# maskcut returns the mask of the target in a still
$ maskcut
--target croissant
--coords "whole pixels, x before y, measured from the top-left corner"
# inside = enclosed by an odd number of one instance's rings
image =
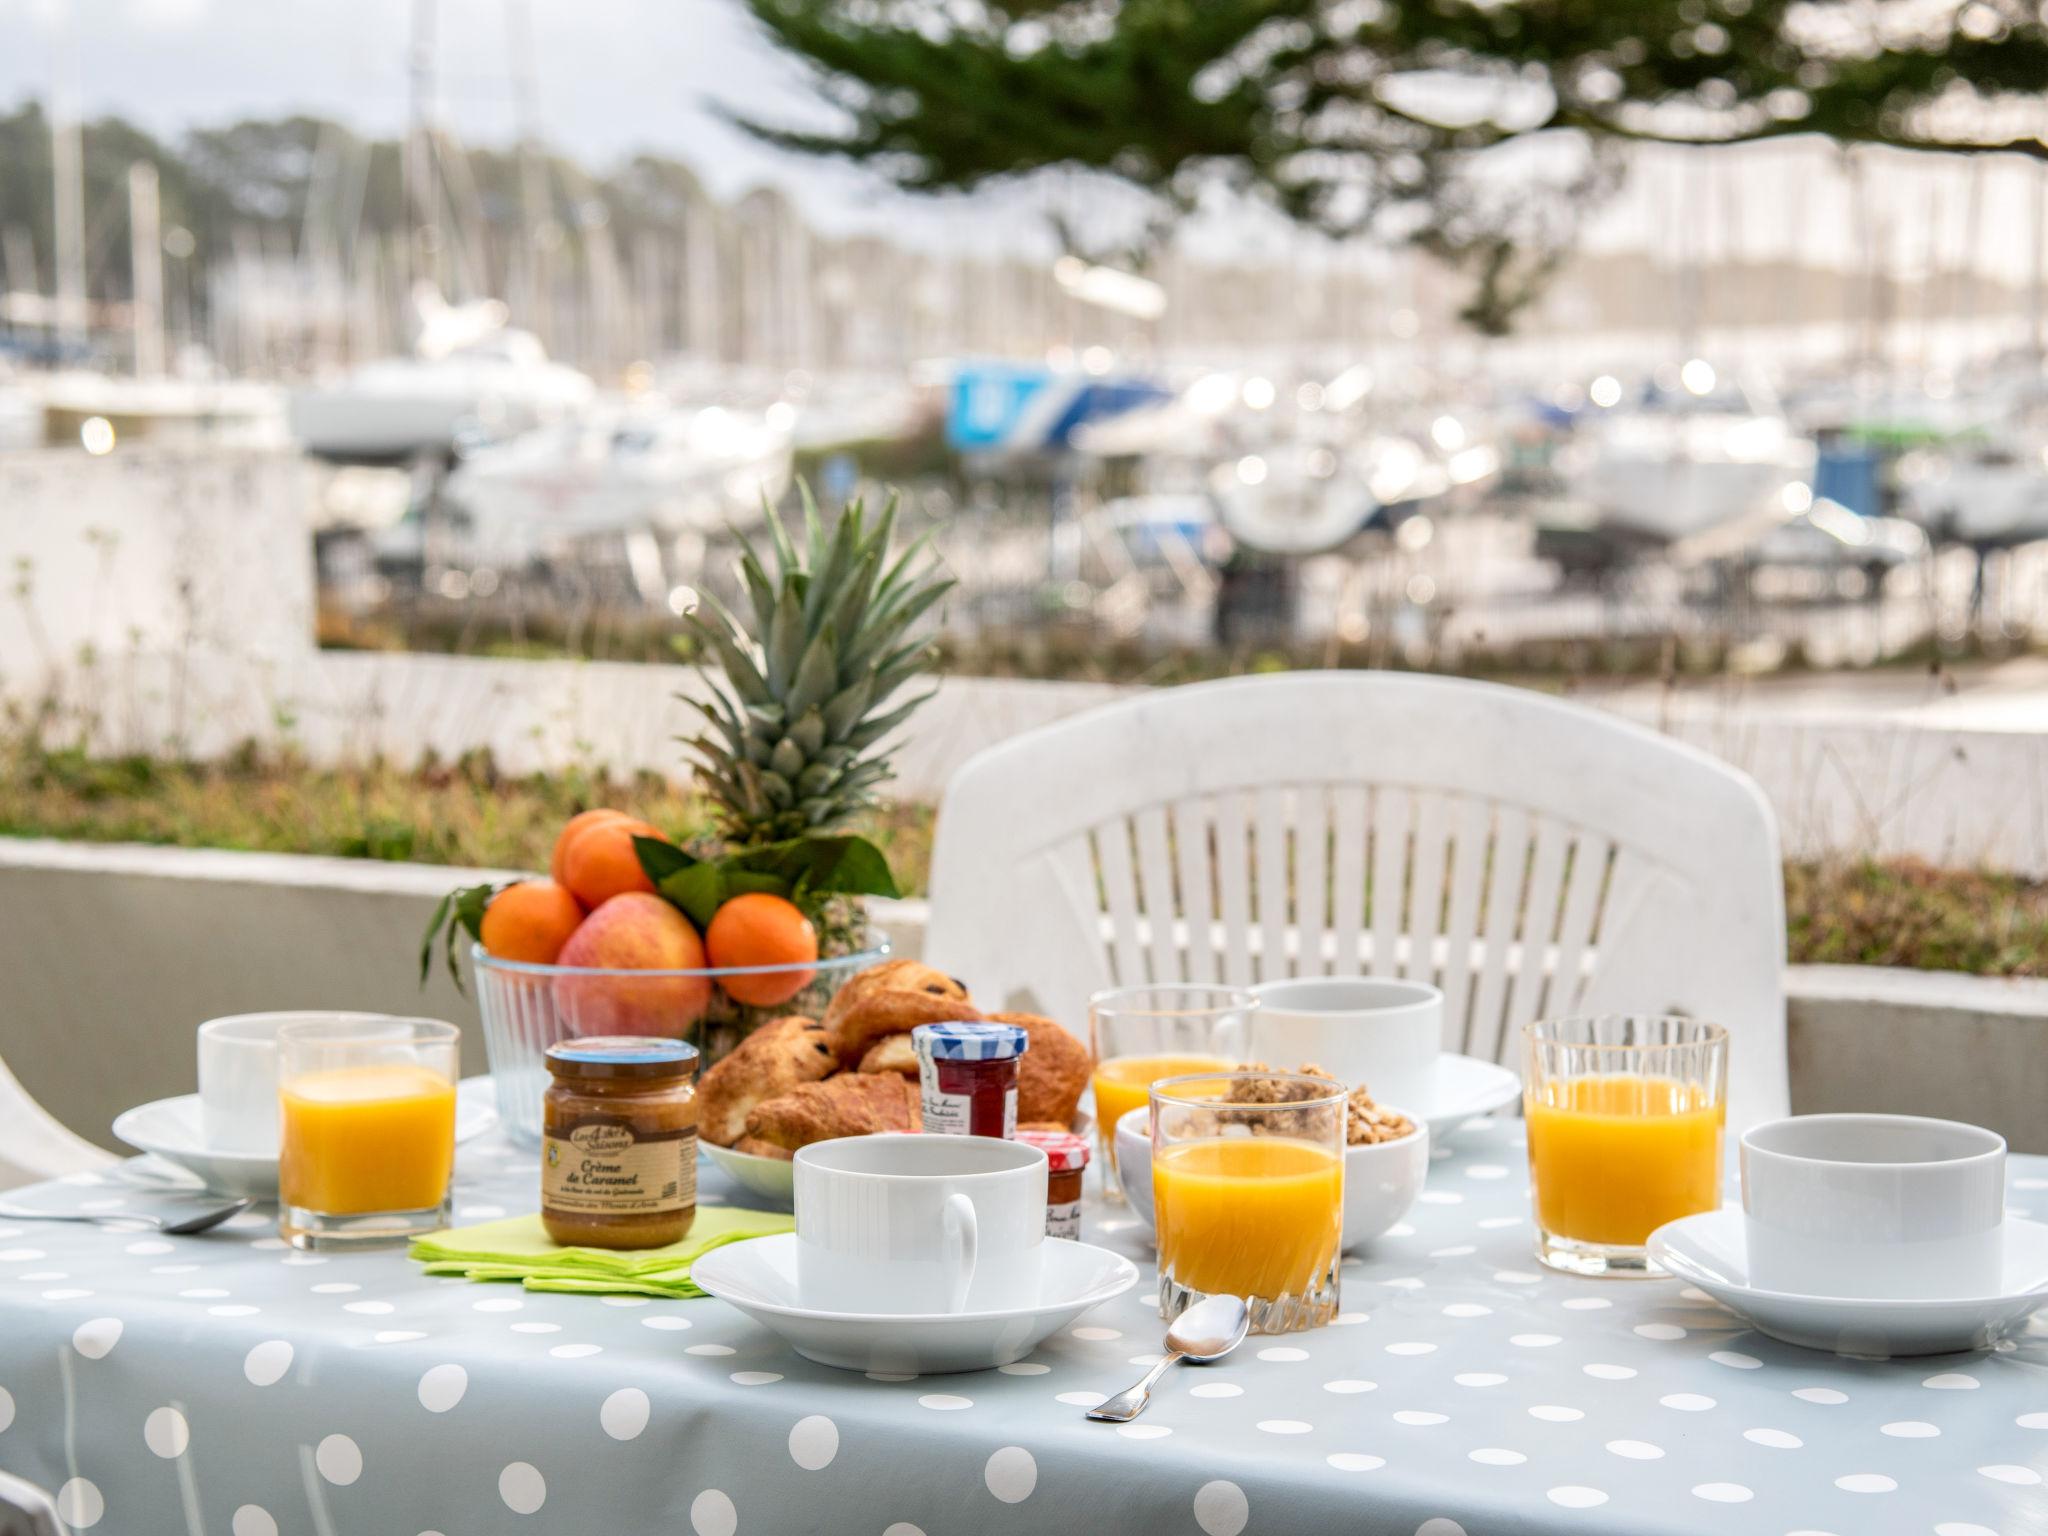
[[[837,1037],[825,1023],[794,1014],[762,1025],[704,1074],[698,1095],[700,1135],[708,1142],[731,1147],[743,1134],[748,1117],[758,1105],[796,1087],[825,1078],[840,1067]]]
[[[1090,1047],[1052,1019],[1024,1013],[1000,1013],[988,1015],[990,1020],[1017,1025],[1025,1029],[1030,1044],[1019,1063],[1017,1118],[1019,1122],[1054,1122],[1063,1127],[1070,1125],[1093,1070],[1094,1060]]]
[[[747,1119],[737,1151],[787,1159],[801,1146],[841,1137],[918,1129],[918,1089],[896,1073],[844,1073],[826,1080],[806,1083],[757,1105]]]

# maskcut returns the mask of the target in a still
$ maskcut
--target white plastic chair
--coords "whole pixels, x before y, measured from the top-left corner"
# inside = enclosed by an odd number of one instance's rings
[[[1222,681],[1148,693],[1019,736],[978,753],[950,781],[938,818],[926,958],[988,997],[1035,1004],[1082,1033],[1089,993],[1106,985],[1175,980],[1244,983],[1296,974],[1377,974],[1430,980],[1446,993],[1445,1048],[1519,1066],[1519,1027],[1532,1019],[1577,1013],[1682,1012],[1730,1027],[1730,1130],[1788,1112],[1782,876],[1774,818],[1750,778],[1697,750],[1606,714],[1512,687],[1404,674],[1330,671]]]
[[[0,1058],[0,1191],[27,1183],[100,1169],[117,1160],[114,1155],[73,1133],[33,1099]]]

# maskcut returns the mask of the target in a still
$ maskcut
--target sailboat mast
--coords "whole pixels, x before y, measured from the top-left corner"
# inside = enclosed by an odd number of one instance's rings
[[[158,172],[151,162],[139,160],[130,165],[129,177],[132,285],[131,306],[135,375],[144,378],[160,376],[164,372],[163,274]]]
[[[77,46],[65,9],[56,12],[53,80],[50,95],[53,189],[53,249],[55,265],[56,331],[65,352],[75,355],[83,352],[87,341],[88,321],[85,261],[82,135],[77,106]]]

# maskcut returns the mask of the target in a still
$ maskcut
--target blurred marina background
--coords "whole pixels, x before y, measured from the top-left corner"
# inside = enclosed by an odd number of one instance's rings
[[[523,0],[398,0],[275,11],[238,0],[20,0],[0,6],[0,536],[0,683],[18,730],[97,751],[207,759],[245,748],[408,763],[485,751],[509,771],[658,772],[670,754],[672,672],[549,671],[549,662],[677,663],[676,615],[733,585],[730,541],[795,508],[799,480],[825,501],[901,491],[905,533],[928,535],[959,585],[940,618],[954,704],[903,792],[926,797],[974,745],[1122,686],[1289,666],[1390,666],[1466,672],[1590,694],[1748,761],[1814,843],[2048,874],[2048,657],[2048,168],[2024,105],[1995,104],[2007,143],[1948,154],[1776,130],[1709,147],[1619,135],[1594,178],[1554,186],[1502,294],[1465,248],[1376,228],[1340,236],[1222,178],[1171,200],[1086,162],[987,176],[975,192],[907,193],[879,165],[793,152],[734,119],[830,134],[847,116],[828,70],[739,0],[570,8]],[[1679,56],[1714,50],[1750,6],[1699,7]],[[2006,734],[1965,772],[1949,732]],[[969,683],[1038,678],[1082,691],[1032,696]]]

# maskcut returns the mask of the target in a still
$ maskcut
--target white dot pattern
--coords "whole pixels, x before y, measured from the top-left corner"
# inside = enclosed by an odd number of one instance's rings
[[[1345,1264],[1346,1310],[1326,1329],[1254,1340],[1222,1362],[1165,1375],[1144,1418],[1122,1426],[1083,1424],[1081,1414],[1155,1358],[1160,1326],[1149,1284],[1076,1319],[1000,1371],[918,1378],[909,1366],[843,1374],[810,1364],[727,1307],[639,1296],[564,1296],[418,1276],[400,1257],[285,1251],[264,1225],[197,1242],[93,1228],[1,1231],[0,1464],[62,1409],[67,1372],[81,1403],[77,1449],[55,1492],[74,1531],[126,1530],[186,1478],[227,1536],[282,1536],[304,1504],[299,1457],[339,1528],[434,1536],[400,1514],[426,1466],[467,1487],[482,1525],[518,1529],[670,1528],[705,1536],[775,1531],[798,1508],[829,1511],[836,1529],[885,1536],[1056,1523],[1077,1499],[1130,1512],[1130,1528],[1247,1535],[1299,1525],[1340,1529],[1361,1498],[1406,1515],[1389,1536],[1484,1536],[1510,1508],[1541,1536],[1649,1528],[1810,1536],[1884,1530],[2001,1536],[2012,1509],[2041,1499],[2048,1451],[2047,1343],[2036,1328],[1989,1355],[1840,1361],[1750,1332],[1699,1292],[1581,1280],[1537,1267],[1513,1127],[1463,1130],[1430,1174],[1432,1198]],[[481,1177],[465,1151],[458,1220],[531,1209],[529,1158],[495,1155]],[[249,1458],[295,1469],[290,1486],[227,1480],[223,1470]],[[944,1450],[936,1477],[910,1471],[902,1449],[922,1435]],[[1107,1235],[1091,1205],[1089,1239],[1141,1256],[1142,1225]],[[188,1379],[156,1368],[186,1346],[208,1365]],[[604,1469],[605,1509],[591,1507],[591,1467]]]

